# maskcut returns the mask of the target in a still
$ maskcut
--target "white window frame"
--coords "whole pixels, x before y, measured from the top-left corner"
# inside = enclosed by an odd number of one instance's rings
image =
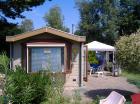
[[[58,43],[59,44],[27,44],[27,47],[64,47],[65,45],[66,44],[62,44]]]
[[[29,48],[34,47],[47,47],[45,48],[50,47],[57,47],[55,48],[60,47],[65,47],[65,44],[64,43],[52,44],[48,43],[50,44],[45,44],[39,43],[41,44],[31,43],[27,44],[29,43],[27,43],[26,47],[27,45],[27,57],[26,55],[27,59],[26,62],[27,60],[27,73],[29,73]],[[62,72],[64,72],[64,68],[63,67]],[[65,59],[65,58],[64,57],[64,59]]]

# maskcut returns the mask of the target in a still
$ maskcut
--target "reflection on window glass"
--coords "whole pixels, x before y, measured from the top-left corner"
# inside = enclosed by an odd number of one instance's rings
[[[53,72],[59,72],[63,70],[64,64],[64,48],[56,47],[58,48],[31,48],[31,68],[32,72],[36,72],[40,70],[45,70],[43,69],[48,70],[49,70]]]

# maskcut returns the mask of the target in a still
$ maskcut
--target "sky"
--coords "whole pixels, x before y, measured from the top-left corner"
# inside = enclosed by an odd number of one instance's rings
[[[23,13],[22,13],[27,19],[31,19],[32,20],[34,25],[34,29],[39,29],[37,28],[45,27],[45,22],[43,18],[45,13],[49,11],[50,7],[51,9],[52,7],[57,5],[58,6],[61,8],[62,15],[64,16],[64,25],[70,29],[71,32],[72,28],[72,24],[74,24],[74,29],[75,31],[77,27],[80,20],[79,13],[78,9],[77,9],[75,4],[75,0],[53,0],[51,1],[46,1],[44,4],[33,8],[32,11],[26,11]],[[23,19],[16,18],[18,19],[14,20],[9,19],[9,21],[16,23],[19,23],[20,24]]]

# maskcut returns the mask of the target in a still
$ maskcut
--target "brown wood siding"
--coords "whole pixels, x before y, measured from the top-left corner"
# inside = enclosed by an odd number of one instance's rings
[[[21,63],[22,69],[23,67],[26,71],[27,66],[26,62],[27,63],[26,59],[27,61],[27,56],[26,58],[27,54],[27,48],[25,44],[21,44],[22,47],[20,48],[22,48],[21,53],[22,51],[21,56],[22,54],[21,59]]]
[[[84,50],[84,56],[85,54],[84,61],[85,63],[86,61],[85,65],[87,66],[83,67],[87,69],[85,69],[86,73],[86,76],[84,77],[84,81],[86,81],[87,83],[88,79],[88,47],[87,46],[83,46],[87,49]]]
[[[28,68],[29,66],[28,70],[29,72],[33,72],[31,70],[31,54],[32,56],[31,52],[31,48],[28,48],[28,56],[29,54],[28,59]]]
[[[72,63],[72,46],[71,42],[65,41],[66,40],[62,40],[48,39],[50,40],[46,39],[40,39],[42,40],[38,39],[40,40],[30,40],[22,42],[21,46],[22,44],[22,58],[21,63],[22,61],[22,67],[26,69],[27,69],[27,46],[26,48],[27,43],[36,43],[40,44],[44,43],[48,44],[47,43],[55,44],[60,43],[65,43],[64,52],[64,73],[71,73],[72,69],[71,65]],[[32,61],[29,60],[29,72],[31,72],[31,71],[30,68],[31,70],[30,62]],[[29,58],[30,60],[31,55],[30,48],[29,51]]]
[[[67,73],[67,47],[65,45],[64,50],[64,73]]]
[[[72,44],[69,42],[66,43],[67,53],[66,51],[67,55],[67,61],[66,59],[67,64],[67,68],[66,66],[67,70],[66,68],[66,73],[71,73],[72,71],[72,65],[71,67],[72,63]]]

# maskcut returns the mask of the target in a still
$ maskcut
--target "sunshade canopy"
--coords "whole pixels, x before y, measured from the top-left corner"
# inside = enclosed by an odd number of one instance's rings
[[[88,50],[91,51],[115,51],[115,47],[102,43],[97,41],[92,41],[94,42],[91,42],[85,45],[89,46],[88,47]]]

